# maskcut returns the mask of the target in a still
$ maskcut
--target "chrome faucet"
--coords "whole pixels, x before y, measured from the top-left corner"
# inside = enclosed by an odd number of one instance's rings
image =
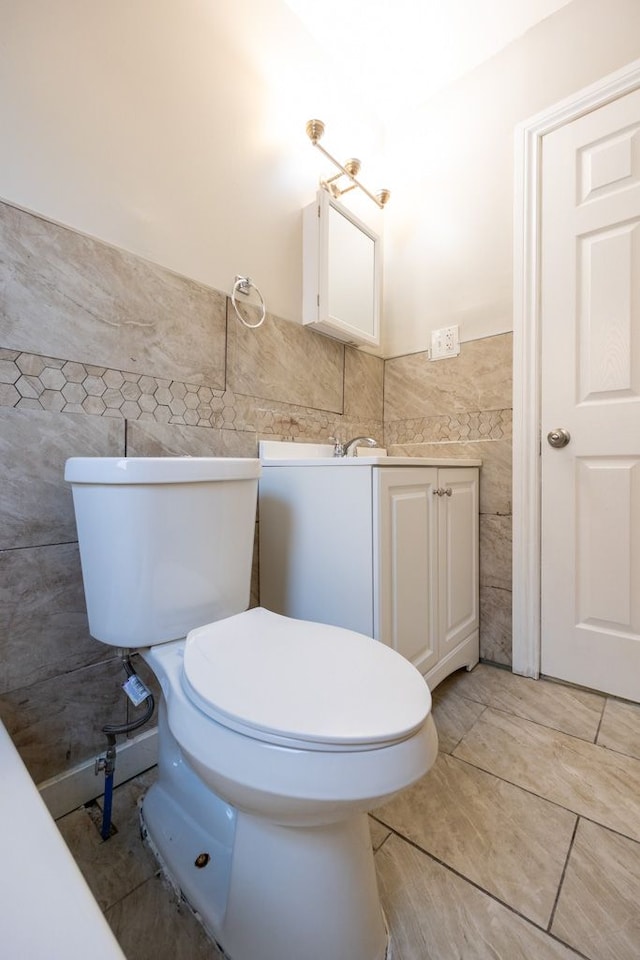
[[[370,447],[377,447],[377,441],[373,438],[364,436],[360,436],[344,442],[343,442],[334,437],[328,438],[334,441],[334,457],[351,457],[356,456],[355,450],[360,443],[365,443]]]

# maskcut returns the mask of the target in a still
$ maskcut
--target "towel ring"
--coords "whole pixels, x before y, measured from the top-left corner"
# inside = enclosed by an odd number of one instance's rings
[[[244,326],[253,329],[260,327],[265,320],[266,312],[266,308],[264,299],[260,291],[250,277],[236,276],[231,295],[231,301],[237,317]],[[239,292],[244,295],[248,295],[251,287],[255,290],[260,300],[261,306],[261,316],[257,323],[250,323],[241,315],[236,302],[236,294]]]

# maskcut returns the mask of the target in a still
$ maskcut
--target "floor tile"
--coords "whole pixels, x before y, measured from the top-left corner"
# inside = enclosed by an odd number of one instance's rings
[[[375,852],[385,841],[391,832],[388,827],[387,827],[370,816],[369,821],[372,845]]]
[[[155,859],[141,841],[138,821],[137,800],[146,788],[149,778],[144,775],[114,790],[113,797],[112,822],[117,830],[107,841],[103,841],[100,834],[102,823],[102,810],[96,805],[93,809],[81,808],[57,820],[58,827],[88,883],[100,907],[104,910],[125,896],[155,873],[158,868]]]
[[[178,901],[172,889],[159,877],[153,877],[106,911],[106,917],[128,960],[221,960],[222,954],[208,937],[186,904]]]
[[[510,782],[636,840],[640,840],[640,761],[514,716],[488,708],[456,748],[453,755]]]
[[[597,744],[622,753],[640,759],[640,705],[607,698],[603,718],[597,740]]]
[[[377,818],[536,923],[546,927],[550,919],[576,822],[575,815],[455,758],[441,754],[433,768],[420,782],[374,813]]]
[[[576,960],[577,954],[423,853],[396,836],[391,836],[375,856],[383,906],[392,931],[393,960],[518,960]]]
[[[455,691],[458,695],[552,728],[573,736],[594,742],[602,715],[605,698],[599,694],[544,680],[534,680],[516,675],[507,670],[497,669],[481,663],[470,673],[460,671],[455,676]]]
[[[593,960],[637,960],[640,954],[640,844],[611,832],[593,823],[580,820],[551,931]]]
[[[446,681],[433,692],[433,706],[432,711],[438,734],[439,744],[439,751],[450,754],[465,734],[473,725],[486,707],[482,704],[458,695],[455,689],[446,685]]]

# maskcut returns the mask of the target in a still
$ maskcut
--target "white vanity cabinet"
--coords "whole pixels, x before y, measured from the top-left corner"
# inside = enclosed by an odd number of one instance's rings
[[[456,668],[477,664],[479,652],[478,631],[478,461],[429,461],[412,458],[363,457],[344,460],[264,461],[259,490],[260,603],[269,609],[293,617],[339,625],[368,634],[400,651],[424,674],[431,689]]]

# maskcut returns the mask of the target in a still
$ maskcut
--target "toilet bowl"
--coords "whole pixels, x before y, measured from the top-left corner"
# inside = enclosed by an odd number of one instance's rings
[[[420,674],[393,650],[353,631],[283,617],[261,608],[247,610],[258,461],[209,458],[75,458],[67,462],[65,475],[72,485],[91,634],[105,642],[138,649],[160,682],[158,778],[144,799],[141,813],[144,832],[168,876],[231,960],[385,960],[389,941],[377,891],[367,812],[424,775],[436,758],[437,742],[429,691]]]

